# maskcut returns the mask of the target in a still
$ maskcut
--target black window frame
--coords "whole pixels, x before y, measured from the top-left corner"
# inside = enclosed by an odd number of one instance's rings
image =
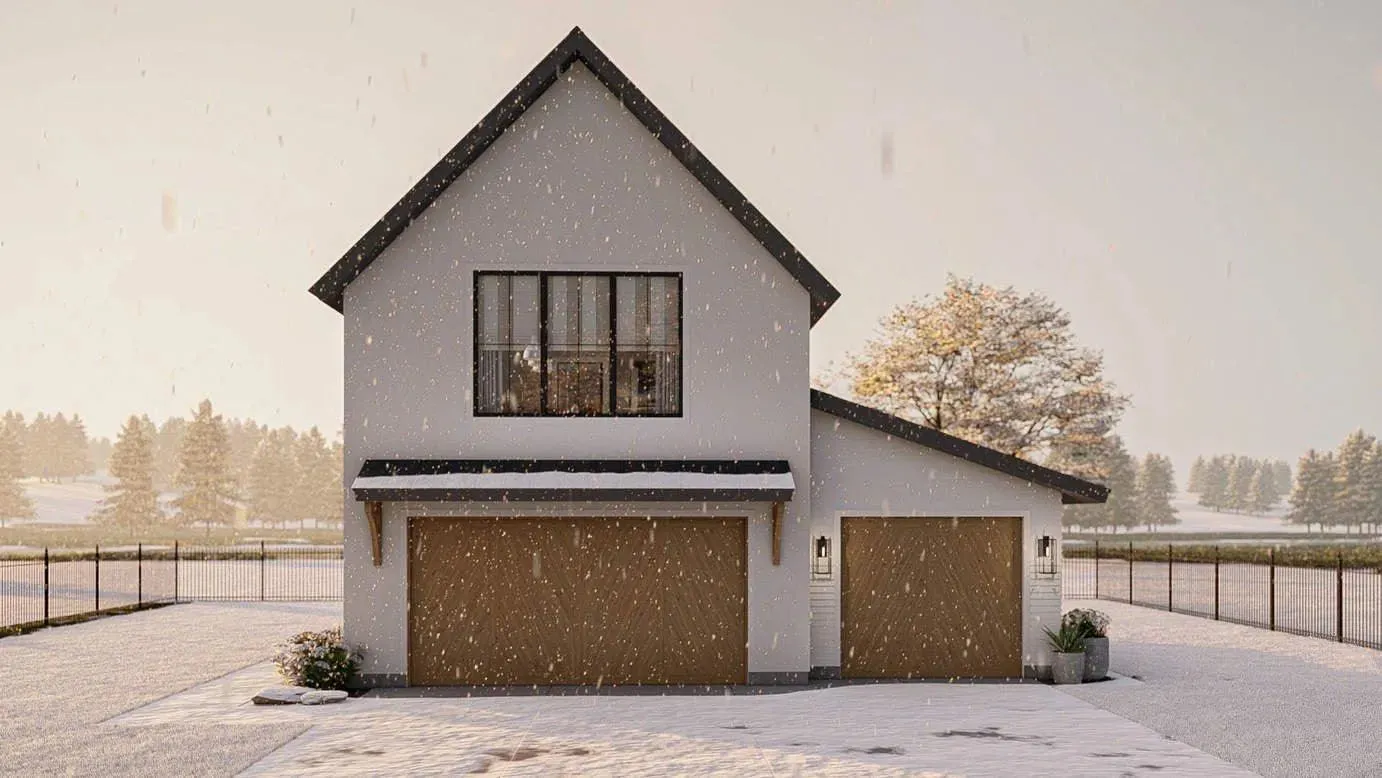
[[[531,270],[474,270],[472,282],[472,414],[478,418],[680,418],[684,416],[686,398],[684,372],[685,339],[684,322],[685,299],[684,274],[679,271],[617,271],[583,270],[541,271]],[[560,413],[548,411],[548,277],[591,276],[608,278],[609,288],[609,348],[608,413]],[[539,339],[540,357],[539,410],[535,413],[496,411],[492,412],[480,410],[480,321],[479,292],[481,279],[487,276],[534,276],[538,278],[539,304]],[[630,277],[659,278],[675,278],[677,286],[677,411],[673,413],[647,412],[619,412],[617,392],[619,383],[617,323],[618,303],[618,279]]]

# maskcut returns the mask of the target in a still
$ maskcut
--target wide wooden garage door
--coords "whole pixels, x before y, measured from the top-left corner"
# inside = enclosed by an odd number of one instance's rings
[[[1022,669],[1021,653],[1022,609],[1021,520],[1016,518],[845,518],[842,522],[842,675],[855,678],[941,678],[1020,677]]]
[[[419,518],[409,521],[409,683],[414,685],[585,684],[724,684],[746,682],[746,521],[741,518],[543,518],[449,519]]]

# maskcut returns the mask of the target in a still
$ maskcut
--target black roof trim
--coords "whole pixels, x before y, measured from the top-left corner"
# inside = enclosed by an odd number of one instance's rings
[[[996,450],[982,446],[816,389],[811,389],[812,408],[1020,479],[1061,492],[1063,504],[1086,504],[1106,502],[1109,492],[1107,487],[1044,467]]]
[[[370,459],[363,462],[359,477],[458,474],[564,472],[589,474],[612,473],[635,473],[780,474],[791,473],[787,460],[488,460]],[[770,488],[672,488],[668,489],[618,488],[587,489],[547,488],[500,489],[496,488],[377,488],[367,487],[352,488],[356,501],[482,501],[505,502],[594,501],[689,501],[707,502],[787,501],[792,499],[794,489]]]
[[[580,473],[620,473],[643,472],[728,474],[781,474],[791,472],[788,460],[618,460],[596,459],[592,460],[478,459],[454,460],[432,459],[367,459],[361,466],[359,477],[453,474],[561,472]]]
[[[838,298],[840,293],[692,143],[577,26],[554,49],[368,231],[309,290],[338,313],[343,310],[344,289],[501,136],[576,60],[584,64],[623,104],[782,265],[806,289],[811,299],[811,323],[815,323]]]

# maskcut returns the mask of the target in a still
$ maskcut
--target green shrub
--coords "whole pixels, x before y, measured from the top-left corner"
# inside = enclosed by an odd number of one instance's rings
[[[1058,631],[1053,631],[1048,627],[1043,627],[1052,648],[1056,653],[1083,653],[1085,636],[1080,626],[1073,624],[1063,623]]]
[[[359,668],[360,650],[347,647],[343,641],[341,629],[337,627],[317,632],[303,632],[294,636],[282,646],[273,659],[280,674],[293,685],[317,689],[343,690]]]

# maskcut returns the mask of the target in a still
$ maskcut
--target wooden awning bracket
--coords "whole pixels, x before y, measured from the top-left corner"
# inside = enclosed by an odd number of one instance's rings
[[[378,567],[382,565],[382,522],[383,514],[382,503],[377,501],[365,502],[365,510],[371,538],[371,549],[373,566]]]
[[[781,550],[782,518],[784,503],[780,502],[773,502],[771,509],[771,545],[772,565],[779,566],[781,562]]]

